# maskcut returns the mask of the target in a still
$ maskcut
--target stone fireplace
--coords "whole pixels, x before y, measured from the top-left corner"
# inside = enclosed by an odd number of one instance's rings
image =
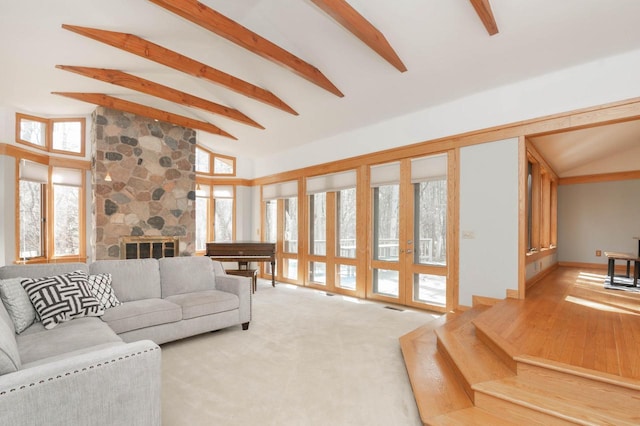
[[[194,171],[196,134],[194,130],[99,106],[93,113],[92,142],[93,147],[92,170],[93,197],[92,202],[94,255],[96,260],[124,258],[122,237],[174,237],[178,247],[174,255],[192,255],[195,250],[195,175]]]

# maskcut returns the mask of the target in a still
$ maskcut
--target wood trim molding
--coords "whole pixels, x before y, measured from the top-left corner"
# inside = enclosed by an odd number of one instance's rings
[[[303,60],[220,13],[195,0],[149,0],[153,3],[186,19],[250,51],[255,54],[280,65],[312,83],[340,97],[344,96],[338,88],[315,67]]]
[[[237,110],[166,86],[117,70],[75,66],[56,65],[56,68],[71,72],[91,78],[127,88],[176,103],[190,107],[198,108],[211,113],[223,116],[238,122],[262,129],[265,128],[244,114]]]
[[[151,107],[113,97],[105,94],[96,93],[51,92],[54,94],[90,103],[109,108],[132,113],[154,119],[194,129],[202,130],[210,133],[237,140],[237,138],[212,124],[182,116]]]
[[[198,174],[196,177],[196,182],[198,183],[212,185],[223,185],[246,186],[252,186],[252,179],[234,178],[229,178],[211,177],[206,175],[202,175]]]
[[[526,219],[527,215],[527,151],[525,137],[521,136],[518,142],[518,286],[515,298],[525,298],[526,292],[526,268],[525,259],[527,247],[527,223]]]
[[[640,169],[635,171],[616,172],[612,173],[600,174],[560,178],[558,181],[558,185],[567,185],[591,183],[619,181],[640,179]]]
[[[557,247],[552,247],[554,248],[543,249],[539,251],[525,255],[527,265],[533,262],[546,257],[555,254],[557,251]]]
[[[369,47],[388,62],[401,72],[407,71],[406,67],[395,51],[382,33],[372,24],[344,0],[310,0],[346,29],[357,37]]]
[[[543,270],[537,274],[526,281],[526,287],[527,291],[529,289],[542,280],[552,272],[556,270],[559,266],[559,265],[556,261],[556,263]]]
[[[96,29],[92,28],[63,24],[62,28],[115,47],[190,75],[207,80],[250,98],[295,115],[299,114],[277,97],[273,93],[195,60],[131,34]]]
[[[470,0],[470,1],[490,36],[494,35],[498,33],[498,29],[497,24],[493,15],[489,0]]]
[[[52,156],[45,154],[28,150],[15,145],[0,143],[0,155],[4,155],[19,159],[25,159],[53,166],[64,167],[87,170],[91,169],[91,161]]]
[[[504,301],[501,299],[490,297],[473,295],[472,298],[472,306],[475,307],[479,305],[483,305],[492,306],[498,303]]]
[[[558,181],[559,177],[555,171],[538,151],[531,141],[525,137],[526,141],[526,147],[528,152],[547,172],[549,174],[552,181]]]
[[[309,176],[338,172],[357,168],[363,164],[373,164],[387,162],[409,157],[422,156],[446,151],[455,148],[475,145],[503,139],[519,137],[525,135],[544,134],[559,131],[591,127],[599,125],[640,119],[640,97],[625,100],[517,122],[411,144],[349,158],[257,178],[253,179],[253,185],[262,185]]]

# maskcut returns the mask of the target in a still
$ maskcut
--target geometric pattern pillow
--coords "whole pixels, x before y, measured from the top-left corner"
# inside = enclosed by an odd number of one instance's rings
[[[45,329],[51,329],[58,324],[75,318],[87,316],[99,316],[105,313],[98,301],[91,292],[87,283],[88,275],[83,271],[77,271],[61,275],[34,279],[28,278],[22,279],[22,284],[40,317]]]
[[[0,280],[0,297],[13,322],[16,334],[20,334],[36,320],[36,312],[25,290],[21,285],[22,278],[9,278]]]
[[[111,285],[112,281],[112,277],[110,273],[105,273],[103,274],[89,275],[88,282],[89,289],[96,298],[104,310],[120,305],[121,303],[117,298]]]

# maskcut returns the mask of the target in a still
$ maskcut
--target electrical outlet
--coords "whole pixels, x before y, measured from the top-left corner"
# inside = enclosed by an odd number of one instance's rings
[[[600,257],[602,254],[601,250],[596,250],[595,255],[598,257]]]

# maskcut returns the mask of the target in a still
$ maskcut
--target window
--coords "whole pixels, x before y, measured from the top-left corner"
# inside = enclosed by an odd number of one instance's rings
[[[196,187],[196,200],[195,204],[196,224],[196,251],[203,252],[206,250],[206,243],[213,241],[229,241],[234,239],[235,226],[234,225],[235,218],[234,211],[235,191],[233,186],[229,185],[211,185],[198,183]]]
[[[51,176],[49,166],[36,162],[21,160],[19,164],[18,197],[19,212],[18,225],[19,250],[18,259],[24,262],[38,260],[48,261],[67,258],[80,261],[85,252],[84,223],[84,170],[60,167],[51,167]]]
[[[278,269],[276,276],[282,279],[294,282],[299,282],[298,245],[298,181],[294,180],[262,186],[262,197],[264,209],[263,224],[263,240],[276,243],[276,256],[278,260]],[[263,273],[270,273],[269,264],[263,262]]]
[[[54,167],[52,172],[53,202],[53,225],[54,257],[71,256],[80,256],[81,223],[81,208],[83,180],[83,172],[80,170]]]
[[[74,155],[80,155],[84,156],[85,148],[85,124],[86,120],[83,118],[60,118],[48,119],[16,113],[16,140],[20,143],[32,146],[46,151],[57,152]]]
[[[526,195],[527,253],[531,254],[556,247],[557,243],[557,177],[530,146],[527,153],[526,178]]]
[[[214,201],[214,241],[230,241],[234,239],[233,235],[234,225],[234,190],[233,186],[221,186],[215,185],[213,193]]]
[[[195,163],[195,171],[200,174],[224,176],[235,176],[236,172],[235,167],[235,157],[226,156],[214,153],[202,147],[196,146],[195,151],[196,160]]]
[[[197,184],[196,188],[195,211],[195,249],[202,252],[206,250],[206,243],[210,241],[209,211],[211,210],[211,188],[209,185]]]

